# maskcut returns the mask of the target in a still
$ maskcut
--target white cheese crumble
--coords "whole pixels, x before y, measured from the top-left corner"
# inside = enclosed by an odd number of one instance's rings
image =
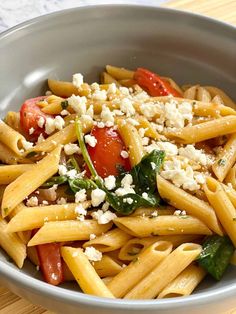
[[[45,120],[41,115],[37,122],[37,123],[40,128],[44,128],[43,127],[45,123]]]
[[[63,205],[67,203],[67,199],[63,197],[61,197],[61,198],[57,200],[57,204],[59,205]]]
[[[179,148],[179,155],[182,156],[186,157],[191,160],[193,160],[200,163],[201,164],[205,166],[206,164],[207,166],[207,157],[203,152],[202,154],[202,150],[197,149],[192,145],[186,145],[188,146]]]
[[[21,141],[21,142],[24,149],[24,150],[28,150],[32,148],[33,148],[33,143],[29,142],[24,139]]]
[[[152,151],[156,149],[159,150],[164,150],[166,154],[166,155],[173,156],[178,155],[178,147],[176,145],[169,142],[163,142],[159,141],[161,142],[154,142],[145,148],[145,150],[147,153],[151,153]]]
[[[38,198],[35,196],[30,197],[27,201],[26,204],[26,205],[30,207],[38,206]]]
[[[38,144],[43,142],[44,140],[45,142],[45,139],[42,133],[41,133],[38,138],[37,143]]]
[[[77,88],[80,88],[83,83],[83,75],[81,73],[77,73],[73,75],[72,81],[73,85]]]
[[[65,165],[59,165],[58,168],[58,172],[60,176],[65,176],[67,173],[67,169]]]
[[[107,127],[113,126],[114,122],[114,114],[108,107],[103,105],[101,115],[102,122],[107,126],[109,126]]]
[[[116,195],[121,196],[131,193],[131,194],[135,194],[135,192],[132,186],[130,185],[133,183],[133,179],[131,175],[130,174],[126,174],[122,180],[121,181],[121,187],[119,188],[115,191]]]
[[[96,237],[96,235],[94,234],[90,234],[89,238],[90,240],[94,240]]]
[[[32,126],[29,130],[29,134],[32,135],[34,132],[35,130]]]
[[[75,202],[78,203],[86,201],[87,197],[86,190],[84,189],[79,190],[81,191],[76,192],[75,197]]]
[[[104,210],[98,210],[94,212],[91,215],[94,219],[98,221],[98,224],[106,224],[113,220],[113,219],[117,218],[116,214],[115,214],[109,210],[108,210],[104,212],[102,211]]]
[[[120,154],[122,158],[127,159],[129,156],[128,152],[124,150],[122,150]]]
[[[45,128],[45,132],[49,135],[55,131],[56,130],[62,130],[65,124],[65,123],[64,119],[60,116],[56,116],[54,119],[50,117],[46,118]]]
[[[76,113],[80,116],[84,114],[86,114],[87,106],[86,108],[87,98],[85,96],[79,97],[81,96],[76,96],[73,94],[72,96],[67,99],[69,105],[75,112]]]
[[[113,83],[109,84],[109,86],[107,90],[107,94],[115,94],[117,90],[117,88],[115,84],[116,83]]]
[[[102,258],[102,253],[94,248],[95,247],[89,246],[91,247],[86,247],[84,253],[90,261],[100,261]]]
[[[80,154],[81,152],[81,151],[78,145],[76,144],[70,143],[65,145],[64,146],[64,151],[66,155],[72,155],[76,153]]]
[[[104,184],[107,189],[110,190],[114,189],[116,185],[116,180],[115,176],[111,175],[107,176],[109,177],[104,178]]]
[[[107,92],[104,90],[95,90],[92,94],[92,99],[94,100],[98,100],[105,101],[107,98]]]
[[[132,101],[128,98],[123,98],[120,103],[120,110],[126,114],[128,118],[129,117],[130,117],[134,115],[135,113],[135,109],[132,104]]]
[[[95,147],[97,143],[97,139],[92,135],[89,134],[85,135],[84,140],[85,138],[85,144],[86,142],[89,146],[94,147]]]
[[[92,189],[91,196],[91,202],[93,207],[97,207],[98,206],[105,200],[106,194],[104,191],[98,188],[97,188],[93,190]]]

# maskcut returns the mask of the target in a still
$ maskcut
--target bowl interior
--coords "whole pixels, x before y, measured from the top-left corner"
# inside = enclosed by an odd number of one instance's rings
[[[160,8],[124,6],[106,6],[88,7],[69,10],[36,19],[24,24],[1,35],[0,42],[0,79],[1,83],[0,94],[0,114],[2,118],[8,110],[18,110],[24,99],[40,95],[47,90],[46,81],[47,77],[65,80],[71,80],[72,74],[79,72],[84,74],[86,81],[90,82],[97,81],[104,65],[109,64],[126,67],[133,69],[139,66],[148,68],[165,76],[169,76],[181,84],[195,83],[218,86],[224,90],[232,97],[236,99],[236,68],[235,59],[236,43],[235,38],[236,30],[231,27],[209,19],[185,13]],[[202,283],[195,293],[213,292],[224,287],[233,285],[236,274],[236,267],[231,266],[221,282],[215,282],[209,278]],[[41,279],[39,274],[30,262],[26,262],[24,268],[20,272]],[[16,267],[11,263],[5,253],[0,250],[0,261],[9,266],[9,270]],[[65,284],[64,287],[72,290],[79,291],[78,286],[74,284]]]

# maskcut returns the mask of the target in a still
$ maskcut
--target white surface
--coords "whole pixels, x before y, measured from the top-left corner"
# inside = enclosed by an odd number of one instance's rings
[[[15,25],[27,20],[41,15],[60,10],[70,8],[87,5],[94,4],[108,4],[112,3],[116,4],[125,3],[139,4],[154,5],[159,5],[167,0],[107,0],[0,0],[0,32],[1,32]]]

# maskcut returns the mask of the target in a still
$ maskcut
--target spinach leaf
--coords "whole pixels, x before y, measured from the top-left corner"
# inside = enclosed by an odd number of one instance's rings
[[[112,208],[118,212],[124,214],[122,215],[127,215],[131,213],[136,209],[140,207],[154,207],[158,206],[159,202],[159,197],[151,194],[147,198],[143,198],[143,197],[137,194],[130,193],[122,196],[118,196],[114,193],[107,191],[106,192],[106,199]]]
[[[217,280],[220,280],[229,264],[229,263],[234,251],[234,247],[230,239],[226,236],[222,237],[217,235],[213,235],[206,238],[203,244],[203,249],[198,259],[198,264],[202,267]]]
[[[67,182],[67,177],[65,176],[56,176],[52,177],[43,184],[42,187],[47,187],[47,188],[51,187],[56,184],[58,185],[62,185],[63,183]]]
[[[92,180],[88,179],[76,178],[78,179],[70,179],[68,180],[69,184],[71,190],[75,193],[82,189],[88,190],[92,190],[97,188],[97,186]]]
[[[137,193],[141,193],[145,192],[154,193],[156,190],[156,174],[158,173],[163,162],[164,161],[165,153],[164,151],[154,150],[149,154],[144,156],[140,162],[140,163],[133,167],[130,173],[132,175],[133,179],[133,184],[135,185],[135,189]]]

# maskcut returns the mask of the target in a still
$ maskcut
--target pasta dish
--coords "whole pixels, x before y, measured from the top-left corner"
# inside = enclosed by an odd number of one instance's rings
[[[217,281],[222,278],[229,264],[235,261],[236,228],[236,104],[225,92],[215,86],[187,85],[180,86],[171,78],[160,76],[144,68],[139,68],[134,71],[108,65],[101,75],[101,83],[88,84],[81,73],[74,74],[71,82],[48,79],[48,90],[45,95],[25,100],[17,112],[9,111],[4,119],[0,121],[0,194],[1,206],[0,229],[0,246],[18,267],[22,268],[26,257],[31,261],[48,284],[59,285],[66,281],[76,281],[83,293],[110,298],[143,299],[165,298],[190,295],[208,273]]]

